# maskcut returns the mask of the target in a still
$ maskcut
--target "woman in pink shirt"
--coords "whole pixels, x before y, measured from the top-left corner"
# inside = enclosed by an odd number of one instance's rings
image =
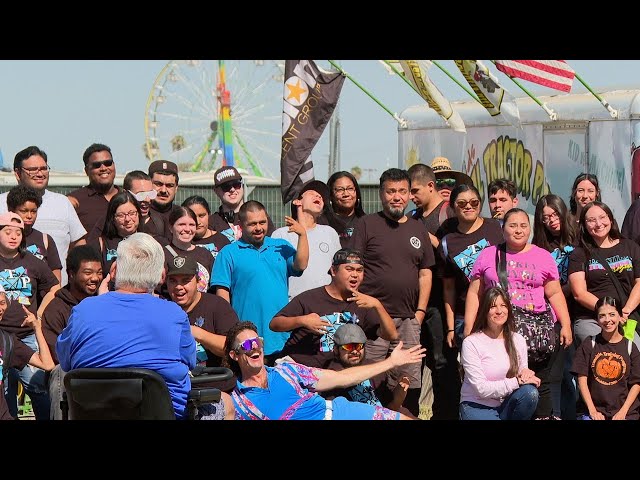
[[[515,323],[508,296],[501,287],[492,287],[485,292],[484,299],[474,323],[470,335],[463,340],[461,354],[461,363],[464,370],[464,378],[461,390],[460,420],[529,420],[536,409],[539,397],[537,388],[540,384],[540,380],[528,366],[526,341],[523,336],[515,331]]]

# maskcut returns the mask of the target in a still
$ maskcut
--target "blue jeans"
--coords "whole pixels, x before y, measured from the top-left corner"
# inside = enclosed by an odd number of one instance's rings
[[[18,418],[17,391],[17,381],[21,382],[27,395],[31,400],[34,413],[37,420],[49,420],[50,414],[50,402],[46,380],[46,371],[27,365],[21,371],[14,368],[9,369],[9,373],[4,392],[10,413],[14,418]],[[37,352],[38,348],[35,332],[21,339],[22,342]]]
[[[530,420],[537,407],[538,397],[538,390],[533,384],[525,384],[517,389],[504,400],[500,406],[496,407],[491,407],[473,402],[464,401],[460,403],[459,411],[461,420]]]

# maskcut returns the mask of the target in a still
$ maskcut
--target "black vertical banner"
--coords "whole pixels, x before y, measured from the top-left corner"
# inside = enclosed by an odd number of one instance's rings
[[[327,72],[319,69],[312,60],[287,60],[285,66],[285,77],[283,96],[282,145],[281,150],[281,191],[284,204],[296,198],[303,185],[314,178],[313,165],[310,155],[328,122],[337,104],[344,81],[346,77],[340,72]]]

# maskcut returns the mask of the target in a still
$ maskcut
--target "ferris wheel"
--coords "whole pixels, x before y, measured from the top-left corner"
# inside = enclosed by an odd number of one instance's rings
[[[167,159],[177,163],[181,170],[198,172],[215,170],[223,165],[234,165],[255,176],[274,178],[272,171],[279,171],[281,133],[284,60],[173,60],[166,64],[157,76],[148,97],[145,114],[145,142],[143,149],[148,160]]]

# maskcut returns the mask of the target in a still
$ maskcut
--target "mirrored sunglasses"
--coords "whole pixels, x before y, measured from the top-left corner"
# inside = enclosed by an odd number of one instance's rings
[[[151,200],[155,199],[157,196],[157,191],[152,189],[153,190],[147,191],[142,191],[134,194],[134,193],[130,191],[130,193],[134,196],[137,201],[142,202],[146,200],[147,198]]]
[[[365,344],[363,343],[349,343],[347,344],[342,345],[339,347],[348,352],[352,352],[359,351],[363,349]]]
[[[263,341],[262,337],[254,337],[245,340],[238,344],[234,350],[238,353],[241,351],[246,353],[256,349],[263,349]]]
[[[444,187],[448,187],[453,188],[456,184],[456,180],[452,178],[443,178],[439,179],[436,179],[436,187],[439,188]]]

